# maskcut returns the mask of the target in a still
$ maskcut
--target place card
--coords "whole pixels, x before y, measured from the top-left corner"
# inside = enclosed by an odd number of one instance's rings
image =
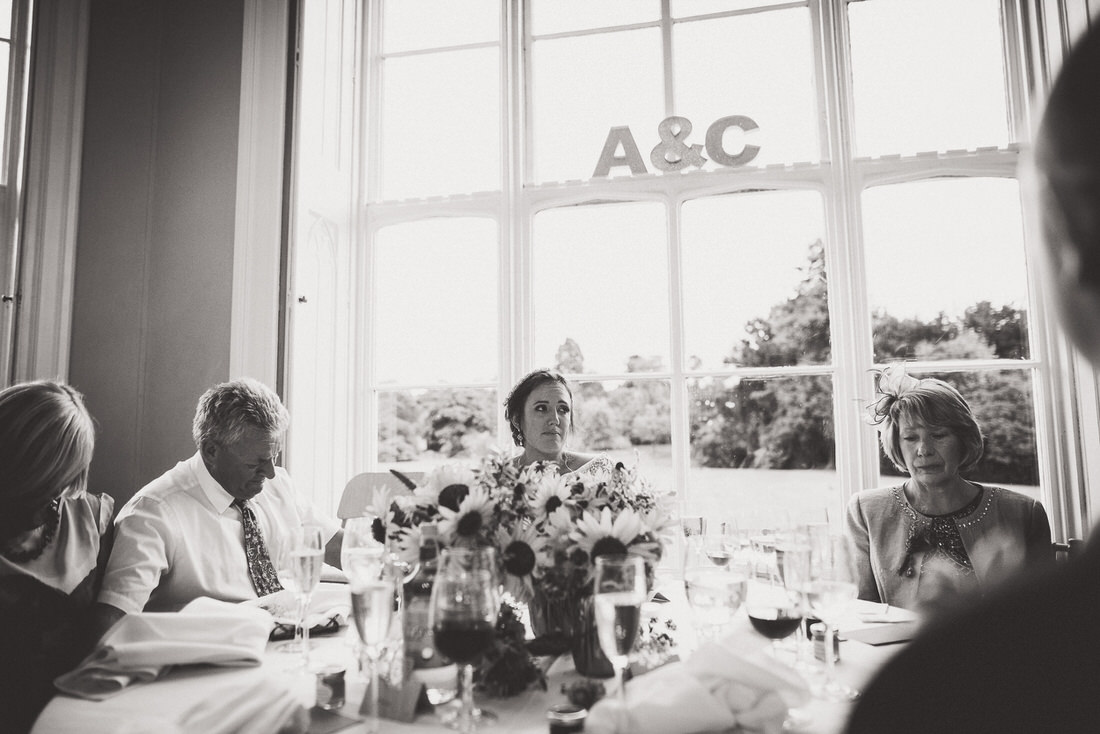
[[[379,717],[408,723],[413,721],[418,713],[431,711],[432,707],[427,697],[426,688],[423,682],[413,679],[407,679],[401,686],[394,686],[383,679],[379,679]],[[368,684],[359,713],[368,717],[371,696]]]

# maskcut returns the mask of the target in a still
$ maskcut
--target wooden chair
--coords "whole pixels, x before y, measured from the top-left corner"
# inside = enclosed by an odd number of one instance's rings
[[[349,480],[344,489],[337,510],[337,516],[342,522],[351,517],[359,516],[370,503],[374,489],[380,487],[388,487],[398,493],[408,493],[412,491],[392,472],[365,472],[356,475]],[[413,482],[419,483],[423,476],[423,472],[401,472]]]
[[[1071,538],[1064,542],[1056,542],[1052,543],[1055,560],[1058,562],[1065,562],[1079,556],[1085,547],[1085,541],[1077,538]]]

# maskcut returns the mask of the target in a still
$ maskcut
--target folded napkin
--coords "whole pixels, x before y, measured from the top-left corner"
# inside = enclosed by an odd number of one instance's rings
[[[126,615],[106,634],[97,647],[76,669],[57,678],[54,685],[64,693],[90,699],[102,699],[115,695],[131,684],[154,680],[172,666],[200,663],[227,666],[259,665],[273,623],[271,615],[261,609],[204,598],[194,600],[177,613],[142,613]]]
[[[312,596],[306,620],[312,634],[334,632],[347,625],[351,611],[350,592],[346,583],[321,583]],[[298,606],[297,597],[289,591],[283,590],[241,604],[255,606],[268,611],[274,619],[275,625],[270,634],[270,640],[293,639],[297,622]]]
[[[701,645],[686,661],[672,663],[630,680],[626,687],[627,717],[623,719],[617,697],[609,694],[592,708],[587,718],[585,730],[591,734],[689,734],[731,731],[776,734],[783,731],[783,722],[790,708],[808,702],[809,692],[804,681],[793,669],[777,661],[770,655],[768,642],[751,631]]]

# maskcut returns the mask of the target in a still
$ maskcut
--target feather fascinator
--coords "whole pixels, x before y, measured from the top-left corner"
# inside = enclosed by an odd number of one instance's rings
[[[882,424],[890,414],[891,409],[897,400],[920,385],[920,380],[909,375],[905,371],[904,363],[899,362],[887,366],[876,374],[876,391],[879,396],[876,401],[866,408],[866,419],[868,423],[878,426]]]

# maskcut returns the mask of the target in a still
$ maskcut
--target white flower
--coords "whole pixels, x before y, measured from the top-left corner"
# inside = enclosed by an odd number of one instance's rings
[[[625,553],[632,542],[645,531],[641,518],[632,509],[623,509],[614,519],[610,510],[606,507],[597,515],[587,512],[577,521],[575,530],[570,534],[570,538],[593,559],[598,555],[620,553]]]
[[[443,506],[437,507],[441,517],[439,524],[439,532],[446,545],[453,545],[458,538],[469,539],[476,538],[481,530],[488,525],[492,518],[493,504],[488,492],[484,488],[474,487],[461,502],[457,511]]]
[[[393,491],[388,487],[382,486],[373,488],[371,499],[366,508],[369,513],[381,519],[384,523],[388,524],[392,517],[392,513]]]
[[[571,499],[571,482],[556,474],[545,473],[536,479],[528,488],[528,500],[532,517],[537,521],[543,520],[556,511],[564,506],[567,501]]]
[[[495,539],[496,544],[499,549],[504,572],[504,588],[519,602],[528,602],[535,596],[532,577],[539,557],[544,553],[547,540],[539,534],[533,525],[522,526],[518,525],[510,531],[504,528],[498,528]]]
[[[418,504],[425,507],[437,506],[440,502],[442,492],[445,503],[457,496],[459,503],[466,494],[460,488],[464,487],[467,491],[476,484],[476,475],[473,470],[461,465],[443,465],[432,470],[425,479],[424,484],[418,487],[414,492]]]
[[[400,561],[411,567],[419,562],[419,549],[421,541],[422,532],[419,526],[414,526],[395,529],[391,524],[390,529],[390,537],[394,538],[395,554]]]

